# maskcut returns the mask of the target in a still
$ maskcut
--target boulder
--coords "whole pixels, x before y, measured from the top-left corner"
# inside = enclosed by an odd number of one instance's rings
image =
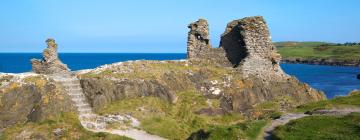
[[[66,64],[63,64],[58,57],[57,46],[54,39],[47,39],[46,42],[47,43],[47,47],[43,52],[43,59],[41,60],[35,59],[31,59],[32,68],[33,72],[40,74],[52,74],[65,72],[69,71],[69,69]]]

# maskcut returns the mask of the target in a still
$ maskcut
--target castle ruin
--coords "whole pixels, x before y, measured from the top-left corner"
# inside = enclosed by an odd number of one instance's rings
[[[209,61],[223,66],[236,68],[241,70],[245,77],[252,75],[262,78],[266,80],[271,80],[272,78],[281,79],[289,77],[282,71],[279,65],[281,58],[273,44],[270,35],[269,30],[263,17],[259,16],[249,17],[232,21],[227,24],[225,31],[221,36],[221,40],[219,48],[211,48],[209,37],[208,23],[203,18],[189,25],[190,30],[188,34],[188,58],[190,61],[195,60]]]

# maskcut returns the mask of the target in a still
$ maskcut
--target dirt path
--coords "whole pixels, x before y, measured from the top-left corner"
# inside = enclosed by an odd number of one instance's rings
[[[345,115],[349,114],[353,112],[360,112],[360,108],[344,108],[342,109],[321,110],[318,110],[311,113],[313,114],[294,113],[288,113],[282,116],[278,119],[273,120],[271,123],[264,128],[262,133],[259,137],[258,139],[271,140],[272,138],[272,133],[275,129],[275,128],[279,126],[284,125],[293,120],[299,119],[307,116],[318,115],[334,115],[338,116]]]

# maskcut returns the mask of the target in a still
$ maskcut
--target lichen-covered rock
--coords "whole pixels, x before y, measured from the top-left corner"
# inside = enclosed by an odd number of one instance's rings
[[[41,121],[46,119],[50,117],[54,117],[58,115],[62,112],[67,112],[76,111],[72,104],[71,100],[63,90],[61,86],[52,81],[50,81],[45,77],[40,75],[36,76],[32,76],[20,77],[17,75],[8,75],[0,75],[1,82],[0,93],[0,129],[4,128],[11,125],[18,123],[22,123],[30,121],[35,122]]]
[[[278,104],[282,102],[282,99],[289,103],[280,107],[283,110],[296,107],[296,106],[310,102],[319,101],[326,99],[325,95],[321,92],[317,90],[312,88],[306,84],[304,84],[294,78],[291,78],[285,81],[274,81],[270,83],[264,82],[263,79],[259,78],[255,76],[251,76],[242,80],[236,80],[233,82],[233,86],[235,89],[228,91],[229,94],[224,95],[221,100],[221,107],[229,111],[241,112],[245,113],[250,112],[256,106],[264,102],[267,102],[277,100]]]
[[[80,81],[85,94],[90,103],[94,110],[98,110],[114,101],[129,98],[141,97],[152,96],[158,97],[172,103],[176,102],[176,97],[175,93],[166,86],[162,85],[162,84],[155,80],[130,79],[116,79],[112,78],[112,79],[85,78]]]
[[[40,74],[51,74],[65,72],[69,71],[69,69],[66,64],[63,64],[58,57],[57,48],[57,44],[56,44],[54,39],[46,39],[47,47],[43,52],[43,58],[42,60],[34,59],[31,60],[32,68],[33,72]]]

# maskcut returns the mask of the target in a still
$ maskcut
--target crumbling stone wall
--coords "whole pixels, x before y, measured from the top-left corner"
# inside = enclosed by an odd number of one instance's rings
[[[265,21],[262,16],[254,16],[232,21],[228,23],[224,33],[221,36],[220,48],[211,48],[208,38],[208,23],[202,19],[189,25],[190,30],[188,40],[188,57],[190,60],[197,59],[201,59],[204,63],[209,61],[227,67],[231,66],[240,70],[244,74],[244,78],[250,75],[254,75],[269,80],[273,78],[287,78],[286,74],[282,70],[279,65],[281,57],[276,51],[276,49],[272,43],[269,31]]]
[[[31,59],[32,69],[35,73],[42,74],[51,74],[65,72],[69,71],[69,69],[66,64],[63,64],[58,57],[57,48],[57,44],[56,44],[54,39],[46,39],[47,47],[43,52],[43,59],[41,60],[35,59]]]
[[[207,20],[201,19],[199,19],[199,20],[193,23],[189,24],[188,28],[191,30],[188,33],[187,52],[187,57],[190,59],[202,58],[202,56],[206,54],[207,51],[211,48],[209,35],[209,31],[208,24]]]
[[[221,43],[222,47],[226,50],[234,50],[230,52],[226,51],[229,60],[236,62],[235,66],[239,65],[239,67],[242,71],[245,77],[252,75],[258,76],[268,80],[282,78],[287,78],[286,74],[282,70],[279,65],[281,57],[276,51],[276,49],[271,40],[269,30],[264,19],[260,15],[255,17],[249,17],[238,20],[235,20],[229,23],[224,34],[222,36]],[[235,45],[229,45],[227,44],[237,44]]]

